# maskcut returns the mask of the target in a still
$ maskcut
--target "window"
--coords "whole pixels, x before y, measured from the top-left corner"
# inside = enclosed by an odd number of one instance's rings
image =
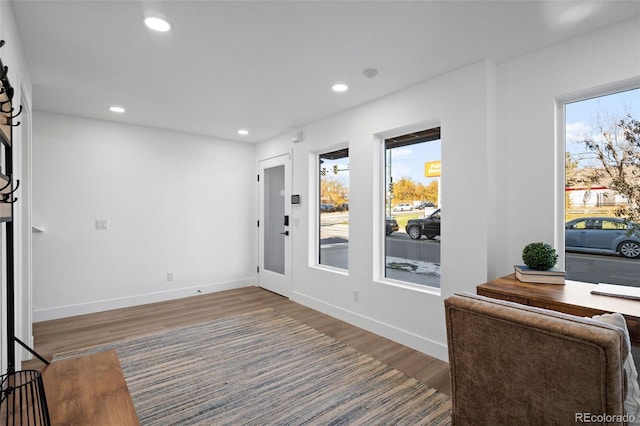
[[[348,148],[338,150],[319,155],[319,168],[320,172],[319,183],[319,255],[318,264],[330,266],[342,269],[348,269],[349,221],[349,152]]]
[[[640,286],[640,209],[640,114],[640,87],[565,104],[565,266],[567,279],[595,283],[599,282],[635,286]]]
[[[440,287],[440,177],[441,155],[440,127],[391,138],[385,139],[385,207],[384,276],[389,279],[431,287]]]

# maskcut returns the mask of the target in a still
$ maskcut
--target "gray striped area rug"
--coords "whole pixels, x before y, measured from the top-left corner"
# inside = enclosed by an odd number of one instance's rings
[[[267,309],[135,339],[56,356],[54,360],[115,348],[138,415],[142,425],[443,425],[450,424],[451,398],[366,355],[279,312]]]

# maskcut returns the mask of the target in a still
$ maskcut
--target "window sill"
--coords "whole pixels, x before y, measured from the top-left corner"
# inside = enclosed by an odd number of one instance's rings
[[[436,287],[425,285],[416,284],[402,281],[395,280],[387,278],[381,278],[374,281],[380,284],[392,286],[413,291],[415,291],[435,296],[441,296],[441,289]]]

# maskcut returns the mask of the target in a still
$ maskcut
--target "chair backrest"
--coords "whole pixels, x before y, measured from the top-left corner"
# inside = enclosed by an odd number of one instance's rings
[[[451,296],[445,300],[446,319],[453,409],[452,416],[454,425],[562,425],[588,423],[585,419],[600,415],[606,420],[603,424],[623,424],[625,390],[623,364],[628,348],[622,332],[614,327],[590,319],[470,294],[464,293]]]

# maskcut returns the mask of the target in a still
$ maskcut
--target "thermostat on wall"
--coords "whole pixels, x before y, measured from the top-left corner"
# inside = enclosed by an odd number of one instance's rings
[[[294,205],[299,205],[300,203],[300,195],[296,195],[291,195],[291,204]]]

